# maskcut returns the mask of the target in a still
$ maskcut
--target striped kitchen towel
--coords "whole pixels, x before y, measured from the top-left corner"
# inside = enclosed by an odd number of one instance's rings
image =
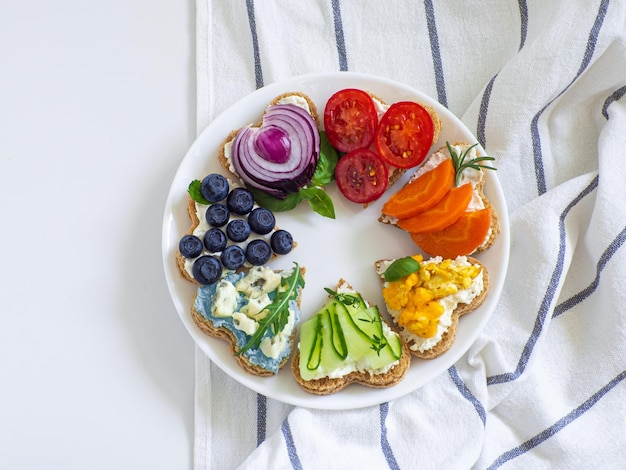
[[[233,102],[262,86],[294,76],[316,72],[348,71],[372,74],[403,82],[433,97],[461,119],[496,162],[509,212],[511,239],[510,263],[502,295],[492,318],[467,353],[458,362],[422,388],[390,402],[357,410],[321,411],[287,405],[248,390],[221,371],[197,349],[194,454],[196,469],[371,468],[411,469],[526,468],[624,468],[626,461],[626,176],[626,2],[622,0],[501,0],[471,1],[285,0],[197,0],[197,115],[198,133]]]

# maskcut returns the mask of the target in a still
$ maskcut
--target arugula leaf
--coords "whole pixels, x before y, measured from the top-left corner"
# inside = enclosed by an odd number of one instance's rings
[[[320,131],[320,156],[310,183],[311,186],[324,186],[330,183],[334,178],[334,171],[339,158],[339,154],[335,148],[331,146],[324,131]]]
[[[386,281],[391,282],[397,281],[419,270],[420,266],[419,262],[413,258],[409,256],[402,258],[398,259],[391,263],[385,271],[383,275]]]
[[[309,206],[316,212],[321,215],[335,220],[335,214],[333,202],[329,195],[320,187],[304,187],[299,190],[299,195],[308,202]]]
[[[297,193],[289,193],[285,199],[281,199],[250,186],[246,187],[253,193],[255,200],[259,205],[268,209],[274,212],[285,212],[294,209],[302,201],[302,197]]]
[[[191,182],[188,187],[188,192],[191,198],[195,201],[201,204],[207,205],[212,204],[201,194],[201,181],[196,179]]]
[[[258,348],[266,332],[270,330],[274,335],[283,330],[288,322],[289,312],[289,304],[291,300],[297,300],[300,290],[304,288],[305,282],[298,264],[294,262],[295,266],[291,275],[283,280],[273,301],[264,309],[268,312],[267,316],[260,320],[258,328],[247,343],[235,353],[239,356],[252,348]]]

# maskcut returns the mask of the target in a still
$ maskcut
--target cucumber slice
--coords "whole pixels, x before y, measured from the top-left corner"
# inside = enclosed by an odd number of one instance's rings
[[[322,359],[323,340],[322,331],[322,324],[320,316],[315,316],[310,324],[305,330],[308,334],[313,339],[310,344],[308,350],[309,351],[306,360],[306,368],[311,371],[315,370],[320,366]]]
[[[335,352],[341,359],[345,359],[348,354],[348,350],[343,329],[339,321],[339,317],[335,308],[331,308],[326,309],[326,314],[328,317],[328,321],[330,328],[331,343]],[[334,304],[331,305],[334,307]]]

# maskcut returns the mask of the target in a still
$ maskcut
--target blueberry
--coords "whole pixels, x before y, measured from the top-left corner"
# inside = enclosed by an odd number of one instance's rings
[[[245,254],[243,249],[239,246],[235,245],[231,245],[226,248],[222,253],[220,257],[221,261],[225,268],[231,270],[235,270],[239,268],[244,265],[245,259]]]
[[[230,217],[230,213],[228,209],[225,205],[221,204],[211,204],[206,211],[205,216],[208,224],[214,227],[221,227],[225,225],[228,221]]]
[[[219,174],[214,173],[205,177],[201,182],[200,191],[203,196],[210,202],[218,202],[226,198],[229,192],[229,184],[225,177]]]
[[[250,226],[251,230],[258,234],[262,235],[267,234],[273,230],[275,226],[276,222],[274,214],[269,210],[265,208],[259,207],[250,212],[248,216],[248,222]]]
[[[249,237],[250,233],[250,227],[246,221],[242,219],[234,219],[227,224],[226,231],[227,236],[233,241],[236,242],[243,242]]]
[[[227,239],[225,233],[221,229],[217,228],[212,228],[206,232],[204,236],[204,245],[209,252],[213,253],[223,251],[227,244]]]
[[[186,235],[179,241],[179,250],[182,255],[187,258],[194,258],[200,255],[203,249],[202,242],[198,236],[192,235]]]
[[[250,242],[247,246],[245,252],[245,256],[248,262],[253,265],[258,266],[266,264],[269,260],[271,256],[272,252],[269,244],[265,240],[257,239]]]
[[[226,202],[228,209],[235,214],[244,215],[250,212],[254,204],[254,197],[252,193],[246,188],[239,187],[233,189],[228,195]]]
[[[288,231],[280,229],[273,233],[270,239],[271,248],[276,254],[283,255],[289,253],[293,247],[293,237]]]
[[[192,272],[195,279],[201,284],[206,285],[215,283],[221,278],[222,272],[222,266],[219,260],[212,256],[204,255],[195,260],[192,268]]]

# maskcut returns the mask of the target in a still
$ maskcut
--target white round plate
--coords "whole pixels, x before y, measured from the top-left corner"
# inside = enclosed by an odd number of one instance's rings
[[[496,172],[488,170],[485,190],[500,218],[501,232],[493,247],[477,256],[487,267],[490,278],[490,291],[482,307],[461,318],[455,342],[450,350],[438,358],[426,361],[413,358],[409,371],[400,383],[386,389],[376,389],[354,384],[335,394],[320,397],[305,392],[297,385],[288,364],[275,377],[263,378],[250,375],[238,366],[225,342],[203,334],[193,322],[190,311],[195,287],[183,279],[176,268],[175,255],[179,240],[191,228],[186,209],[188,184],[195,179],[200,179],[212,172],[224,173],[216,158],[219,146],[231,131],[246,124],[259,121],[265,107],[273,98],[282,93],[299,91],[311,96],[322,116],[326,101],[336,91],[346,88],[359,88],[372,93],[388,103],[411,100],[431,105],[440,117],[443,127],[439,140],[432,148],[440,148],[447,141],[464,141],[475,143],[476,139],[456,117],[434,100],[413,88],[394,81],[373,76],[346,72],[299,76],[266,86],[241,99],[216,118],[202,133],[187,152],[173,180],[165,208],[162,236],[162,252],[167,283],[175,306],[184,324],[199,347],[213,362],[234,379],[250,389],[274,399],[293,405],[319,409],[351,409],[374,405],[398,398],[419,388],[452,366],[470,347],[492,314],[501,292],[506,273],[509,253],[509,229],[506,205]],[[333,182],[326,188],[335,203],[336,219],[325,218],[315,213],[304,202],[292,212],[277,213],[277,224],[292,233],[298,244],[296,249],[272,263],[274,269],[292,267],[295,261],[306,268],[306,284],[302,299],[302,319],[306,320],[324,304],[327,298],[324,287],[333,288],[341,277],[345,279],[371,303],[384,309],[380,285],[373,266],[377,259],[396,258],[419,253],[408,234],[395,227],[378,222],[381,206],[393,192],[402,187],[411,170],[376,202],[366,209],[343,198]]]

